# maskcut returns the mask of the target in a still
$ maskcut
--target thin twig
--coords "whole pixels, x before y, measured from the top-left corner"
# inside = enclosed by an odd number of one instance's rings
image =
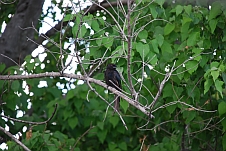
[[[150,114],[154,106],[161,94],[165,84],[169,79],[171,77],[172,73],[174,70],[174,68],[176,61],[175,61],[173,66],[170,72],[168,74],[167,72],[159,87],[159,89],[153,101],[148,107],[150,107]]]
[[[74,151],[74,149],[80,140],[92,129],[96,127],[94,126],[90,126],[90,128],[83,133],[77,140],[71,149],[71,151]]]
[[[136,93],[133,86],[131,76],[131,61],[132,41],[131,25],[131,0],[128,0],[127,3],[128,10],[126,20],[127,18],[127,24],[128,34],[127,32],[128,36],[127,34],[128,39],[127,42],[128,42],[128,46],[127,61],[127,75],[130,88],[131,94],[133,97]]]
[[[10,60],[14,63],[19,67],[21,67],[18,63],[9,57],[3,54],[0,55]]]
[[[128,130],[127,126],[124,120],[120,114],[118,110],[115,109],[112,105],[108,103],[108,105],[112,107],[119,116],[126,130]],[[106,100],[97,92],[95,90],[89,83],[89,81],[87,81],[88,86],[92,89],[90,90],[94,90],[92,91],[97,95],[103,100],[106,102]]]
[[[60,47],[60,56],[58,62],[57,63],[57,67],[60,61],[61,64],[61,70],[62,74],[67,67],[64,66],[63,59],[62,43],[62,37],[63,37],[62,33],[63,35],[62,30],[63,26],[63,22],[61,23],[60,32],[60,41],[59,39],[60,45],[59,43]],[[63,19],[65,17],[66,11],[67,10],[66,8],[63,15]],[[71,64],[72,59],[72,57],[70,62]]]
[[[9,117],[4,115],[0,115],[1,116],[13,121],[23,123],[35,125],[42,125],[48,123],[54,116],[56,112],[58,104],[55,104],[55,107],[53,112],[50,118],[43,122],[34,122],[21,120]]]

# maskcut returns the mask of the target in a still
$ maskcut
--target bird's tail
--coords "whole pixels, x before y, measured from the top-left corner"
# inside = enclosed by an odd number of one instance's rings
[[[115,99],[114,110],[113,115],[116,111],[120,112],[120,97],[116,95],[115,94]]]

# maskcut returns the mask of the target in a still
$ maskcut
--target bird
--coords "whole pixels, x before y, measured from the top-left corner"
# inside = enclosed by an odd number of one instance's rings
[[[109,64],[108,64],[104,74],[106,84],[109,86],[110,86],[121,92],[121,78],[119,73],[116,69],[117,66],[115,64],[111,63]],[[114,112],[115,114],[115,110],[116,111],[120,112],[119,108],[120,98],[119,96],[115,95],[115,99]]]

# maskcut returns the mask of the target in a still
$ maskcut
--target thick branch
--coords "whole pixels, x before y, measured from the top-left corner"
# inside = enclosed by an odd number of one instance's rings
[[[88,81],[99,85],[109,90],[113,93],[116,94],[125,100],[133,106],[138,109],[142,112],[147,115],[149,115],[149,113],[146,109],[146,108],[142,106],[126,95],[119,91],[114,88],[111,87],[99,80],[94,79],[89,77],[83,76],[82,75],[68,74],[64,73],[62,74],[58,72],[54,72],[48,73],[47,72],[45,73],[36,74],[30,75],[7,75],[0,76],[0,80],[13,80],[30,79],[35,78],[52,77],[63,77],[72,78],[80,80]]]

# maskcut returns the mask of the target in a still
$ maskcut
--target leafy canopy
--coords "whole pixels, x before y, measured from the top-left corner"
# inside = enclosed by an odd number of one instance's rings
[[[93,73],[89,75],[96,79],[103,80],[103,72],[107,63],[112,62],[117,64],[118,70],[124,78],[123,91],[130,93],[127,80],[128,74],[128,53],[131,64],[132,82],[135,89],[139,94],[139,103],[145,106],[150,106],[159,90],[160,82],[164,79],[166,72],[166,67],[171,71],[175,69],[163,88],[162,92],[151,112],[156,118],[150,119],[140,111],[130,105],[124,99],[120,102],[123,119],[128,127],[127,131],[120,117],[116,115],[112,116],[113,109],[94,92],[96,92],[110,103],[114,99],[114,95],[106,93],[103,87],[90,83],[95,91],[92,91],[85,81],[82,85],[79,80],[70,81],[63,78],[45,78],[8,81],[0,81],[2,95],[1,99],[7,103],[0,106],[5,115],[15,118],[20,110],[24,115],[18,119],[38,122],[47,120],[52,114],[56,103],[58,104],[57,113],[49,124],[32,126],[32,136],[29,140],[21,129],[25,126],[30,127],[31,125],[1,119],[0,126],[8,125],[11,133],[15,134],[21,131],[23,143],[32,150],[105,150],[110,151],[148,149],[153,151],[166,150],[179,150],[183,147],[193,150],[206,150],[212,148],[216,150],[226,150],[226,118],[226,102],[225,87],[226,77],[225,70],[226,38],[225,34],[226,14],[225,4],[219,1],[212,2],[210,11],[206,6],[196,6],[180,4],[173,4],[163,5],[165,0],[156,2],[142,1],[135,1],[132,7],[130,22],[132,27],[131,42],[132,46],[130,55],[128,45],[128,23],[126,19],[127,7],[123,6],[124,9],[110,8],[91,14],[84,15],[83,11],[73,14],[67,13],[63,20],[74,23],[62,29],[63,35],[59,33],[51,38],[57,43],[61,43],[61,47],[50,41],[44,46],[48,49],[47,56],[43,62],[31,56],[27,56],[23,71],[30,74],[57,71],[61,70],[60,59],[63,53],[63,65],[70,56],[81,59],[82,66],[69,62],[71,66],[76,66],[75,74]],[[7,141],[8,149],[23,150],[17,145],[12,141]],[[4,65],[0,64],[0,72],[4,74],[8,72],[14,73],[13,69],[4,70]],[[41,80],[46,81],[47,87],[37,87]],[[75,46],[73,50],[68,49],[67,42]],[[24,90],[24,81],[29,89],[28,95]],[[31,109],[26,108],[30,103],[32,107],[32,116],[28,115]],[[17,74],[22,74],[21,70],[17,69]],[[62,89],[68,90],[63,94]],[[43,69],[42,64],[46,65]]]

